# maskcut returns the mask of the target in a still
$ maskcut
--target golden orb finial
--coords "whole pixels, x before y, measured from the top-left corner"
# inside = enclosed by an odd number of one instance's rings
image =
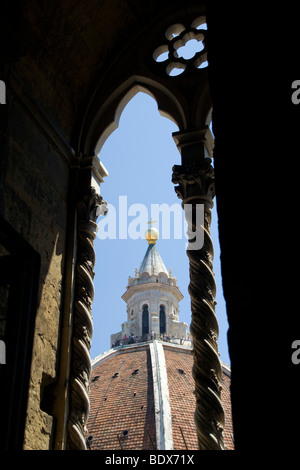
[[[152,217],[148,223],[151,226],[146,230],[145,235],[146,240],[147,240],[149,245],[151,244],[155,244],[159,237],[159,233],[157,229],[153,227],[152,228],[152,224],[156,222],[152,220]]]

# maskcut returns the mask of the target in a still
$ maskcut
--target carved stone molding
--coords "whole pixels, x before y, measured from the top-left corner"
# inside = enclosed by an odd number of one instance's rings
[[[191,299],[192,318],[190,328],[194,348],[193,352],[194,356],[193,375],[195,382],[196,408],[195,413],[195,420],[198,437],[199,450],[224,450],[223,440],[224,412],[220,397],[221,391],[222,370],[219,358],[217,341],[219,329],[215,311],[215,297],[216,289],[212,264],[213,258],[213,245],[210,234],[211,209],[213,205],[213,198],[215,194],[214,173],[210,158],[199,157],[199,152],[192,163],[189,154],[189,163],[174,166],[172,181],[176,185],[175,190],[178,196],[183,202],[183,209],[185,204],[192,204],[192,210],[186,215],[189,233],[197,233],[199,222],[196,218],[196,204],[204,204],[204,216],[201,228],[204,232],[202,249],[188,249],[187,254],[189,258],[190,274],[189,292]]]
[[[92,304],[94,296],[94,287],[93,282],[95,261],[94,240],[96,236],[97,228],[96,220],[99,215],[105,215],[107,211],[106,203],[101,196],[96,193],[95,189],[91,187],[89,192],[77,206],[78,223],[77,238],[78,245],[77,252],[74,306],[73,331],[72,338],[72,352],[70,382],[70,409],[68,421],[68,435],[67,448],[71,450],[86,450],[86,444],[85,438],[86,428],[86,423],[89,412],[89,380],[91,371],[90,348],[93,331],[92,314]]]

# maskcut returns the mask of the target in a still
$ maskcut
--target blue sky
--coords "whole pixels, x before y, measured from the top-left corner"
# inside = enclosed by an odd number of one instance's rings
[[[100,158],[110,174],[101,186],[101,193],[105,200],[114,206],[118,215],[120,197],[127,203],[128,209],[134,204],[142,204],[148,208],[150,218],[151,204],[180,204],[171,181],[173,164],[181,164],[180,155],[171,134],[179,129],[173,122],[159,114],[155,100],[143,93],[138,93],[128,104],[121,115],[119,126],[106,141],[100,153]],[[128,276],[134,276],[136,268],[140,266],[148,245],[144,237],[135,240],[118,238],[118,218],[117,217],[116,239],[100,239],[98,235],[95,240],[96,262],[94,284],[95,282],[95,295],[93,309],[94,332],[92,341],[91,354],[93,358],[110,348],[110,334],[120,331],[122,322],[126,321],[126,303],[120,298],[126,289]],[[185,321],[189,326],[191,317],[190,300],[188,292],[189,276],[188,259],[186,253],[186,238],[174,239],[171,223],[171,239],[160,239],[156,244],[167,269],[172,269],[172,275],[177,277],[178,285],[184,297],[180,304],[180,321]],[[223,296],[220,269],[220,254],[217,227],[216,200],[212,218],[211,234],[214,244],[214,270],[217,287],[216,312],[219,324],[219,348],[221,360],[230,365],[227,343],[227,331],[228,327],[225,303]],[[128,224],[137,217],[127,215]],[[158,224],[153,225],[158,228]]]

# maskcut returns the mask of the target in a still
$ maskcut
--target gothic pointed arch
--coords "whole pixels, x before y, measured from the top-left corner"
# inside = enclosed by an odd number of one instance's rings
[[[186,128],[187,122],[184,110],[180,102],[173,93],[160,83],[143,76],[139,76],[133,75],[123,83],[119,85],[99,108],[93,117],[83,145],[83,154],[89,154],[94,153],[98,156],[105,141],[118,126],[121,115],[124,109],[129,102],[137,93],[142,92],[148,94],[157,102],[158,110],[162,116],[166,117],[175,122],[179,129]]]

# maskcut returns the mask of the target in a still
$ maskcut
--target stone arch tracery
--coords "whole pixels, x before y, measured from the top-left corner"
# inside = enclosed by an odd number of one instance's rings
[[[182,159],[182,165],[175,165],[173,169],[173,183],[177,185],[175,189],[183,205],[187,202],[192,203],[193,211],[187,218],[189,229],[195,231],[195,222],[194,211],[197,204],[203,204],[205,209],[204,248],[196,250],[190,245],[188,251],[191,281],[189,290],[191,297],[192,319],[191,329],[194,347],[194,372],[196,399],[197,403],[195,417],[200,449],[223,449],[223,438],[224,412],[220,401],[221,381],[221,370],[217,346],[218,326],[214,311],[214,297],[215,289],[212,268],[213,248],[209,234],[210,216],[214,194],[214,176],[211,162],[213,142],[208,126],[211,116],[211,100],[209,90],[207,70],[203,66],[207,58],[207,48],[206,44],[192,59],[181,57],[178,52],[190,39],[205,42],[206,30],[200,27],[205,23],[205,15],[188,13],[184,21],[171,21],[161,26],[161,34],[156,35],[152,32],[153,41],[145,45],[141,43],[137,56],[138,72],[123,74],[118,82],[114,79],[120,75],[112,68],[111,72],[95,91],[81,124],[77,146],[79,156],[77,165],[85,176],[82,180],[87,193],[91,192],[92,184],[96,179],[99,194],[93,203],[95,216],[88,215],[89,205],[82,225],[89,223],[90,219],[95,221],[98,207],[104,205],[100,196],[100,183],[107,174],[97,157],[105,141],[118,125],[122,111],[133,96],[140,91],[147,93],[155,99],[160,113],[174,121],[180,130],[173,135]],[[81,448],[84,431],[84,415],[80,424],[76,423],[76,412],[69,423],[70,433],[76,429],[70,448]],[[84,388],[87,381],[75,378],[71,396],[82,395],[86,401]],[[167,65],[162,62],[157,62],[158,56],[168,51]],[[83,232],[92,241],[94,236],[90,233],[87,225]],[[128,67],[126,60],[131,55],[127,50],[123,57],[123,64]],[[170,76],[174,67],[182,71],[178,76]],[[91,308],[92,297],[87,294],[86,305]],[[83,290],[78,296],[85,300],[86,294]],[[79,310],[79,329],[83,319]],[[141,50],[147,58],[141,62]],[[87,363],[85,375],[89,375],[89,367]],[[97,213],[105,213],[105,209],[100,208]],[[86,404],[86,415],[89,410]],[[77,344],[82,344],[79,338]]]
[[[137,93],[142,92],[147,94],[153,98],[157,103],[159,111],[161,115],[170,119],[180,128],[186,127],[186,121],[184,113],[179,102],[173,94],[158,82],[150,81],[146,78],[141,76],[131,76],[125,83],[121,84],[100,108],[94,118],[91,127],[91,133],[87,136],[84,153],[92,153],[99,154],[104,143],[111,134],[118,126],[121,115],[124,109],[129,102]],[[94,128],[96,132],[92,132]]]
[[[80,144],[83,146],[83,155],[92,154],[99,155],[104,144],[107,139],[118,126],[121,115],[126,106],[129,102],[137,93],[142,92],[147,94],[153,98],[157,103],[159,113],[174,122],[182,132],[190,127],[197,128],[210,125],[212,109],[209,92],[208,83],[205,83],[203,89],[197,91],[193,98],[200,104],[193,112],[192,123],[188,124],[191,119],[187,104],[183,106],[182,102],[169,90],[163,85],[157,81],[151,80],[143,76],[132,76],[126,82],[121,84],[107,99],[100,107],[98,111],[94,116],[84,143]]]
[[[199,4],[197,8],[181,10],[158,19],[145,30],[142,35],[134,38],[128,46],[119,55],[109,73],[105,74],[105,78],[100,77],[98,85],[91,91],[91,98],[87,105],[84,117],[76,127],[76,134],[74,146],[83,155],[99,154],[102,146],[111,133],[117,128],[122,111],[133,96],[140,91],[147,93],[155,99],[160,113],[174,122],[181,131],[210,124],[212,103],[209,90],[207,64],[206,18],[203,6]],[[193,38],[203,45],[202,49],[192,58],[186,60],[179,51]],[[173,67],[183,70],[182,74],[175,76],[170,76],[169,72]],[[164,61],[157,61],[162,51],[168,51],[169,57]]]

